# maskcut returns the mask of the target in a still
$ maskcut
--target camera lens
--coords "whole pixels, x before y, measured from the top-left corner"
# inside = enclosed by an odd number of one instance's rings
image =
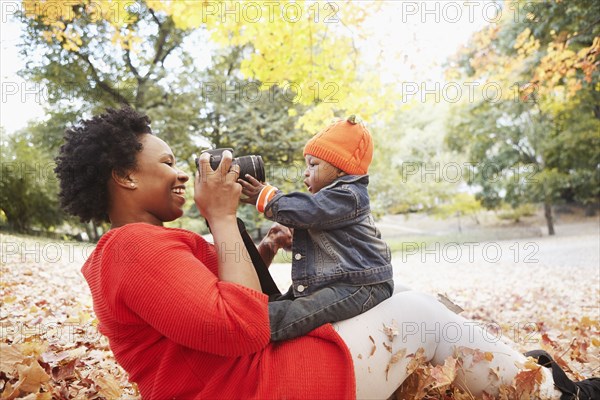
[[[236,164],[240,166],[239,178],[246,180],[245,175],[250,175],[261,182],[265,182],[265,176],[264,163],[261,156],[257,155],[249,155],[235,158],[232,161],[232,165]],[[205,150],[201,153],[209,152],[210,156],[209,164],[213,170],[217,169],[222,159],[222,154],[224,150],[229,150],[233,155],[233,149],[229,148],[225,148],[223,149]],[[196,157],[196,165],[199,169],[199,162]]]
[[[247,174],[252,176],[261,182],[265,181],[264,163],[261,156],[255,155],[251,155],[247,156],[243,156],[233,159],[233,164],[238,164],[240,167],[239,178],[246,180],[245,176]]]

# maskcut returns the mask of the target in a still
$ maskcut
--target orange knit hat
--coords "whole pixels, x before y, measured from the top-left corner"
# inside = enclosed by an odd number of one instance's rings
[[[352,115],[345,120],[338,120],[311,138],[305,146],[303,154],[305,155],[309,154],[328,162],[334,166],[351,175],[360,175],[367,174],[368,168],[372,160],[373,154],[373,141],[370,133],[362,123],[358,121],[355,115]]]

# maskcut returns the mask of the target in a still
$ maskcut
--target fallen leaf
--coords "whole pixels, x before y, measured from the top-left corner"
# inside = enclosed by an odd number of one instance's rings
[[[395,320],[392,320],[392,322],[390,326],[383,324],[383,331],[386,336],[387,336],[389,341],[391,342],[393,341],[395,336],[399,335],[399,331],[397,326]]]
[[[438,298],[438,301],[448,308],[451,311],[457,314],[461,314],[464,310],[463,308],[459,306],[448,298],[446,295],[439,293],[437,294]]]
[[[75,373],[75,367],[79,359],[74,359],[63,365],[55,366],[57,367],[52,368],[52,376],[55,382],[58,382],[62,380],[65,380],[78,377]]]
[[[520,399],[524,399],[537,398],[539,397],[534,396],[540,391],[535,389],[539,387],[538,385],[542,382],[544,376],[541,367],[536,364],[534,368],[522,370],[518,372],[514,379],[516,391],[520,394]]]
[[[581,319],[580,324],[584,327],[590,328],[591,327],[599,327],[600,322],[597,320],[593,320],[591,319],[587,316],[583,316]]]
[[[122,393],[119,382],[113,378],[109,376],[97,376],[95,379],[95,384],[99,389],[98,394],[106,398],[110,399],[119,398]]]
[[[376,347],[375,342],[372,336],[369,335],[369,338],[372,343],[372,347],[369,357],[373,356],[376,350]]]
[[[382,343],[384,347],[388,352],[392,353],[392,346],[387,344],[384,342],[382,342]]]
[[[424,348],[419,348],[416,353],[408,355],[407,358],[412,358],[408,364],[407,367],[407,375],[409,375],[413,373],[417,368],[427,362],[425,355]]]
[[[50,380],[50,377],[39,364],[37,360],[35,360],[28,366],[19,364],[17,368],[19,376],[19,380],[15,387],[24,392],[29,393],[35,393],[39,391],[42,385]]]
[[[385,371],[386,377],[386,382],[388,379],[389,371],[392,365],[395,364],[400,361],[404,357],[406,353],[406,349],[402,348],[392,355],[390,360],[386,367]]]
[[[10,374],[16,370],[16,364],[23,362],[26,357],[19,349],[18,345],[11,345],[3,343],[0,343],[0,370]]]
[[[434,367],[431,371],[431,375],[435,382],[433,388],[441,387],[450,385],[454,380],[456,376],[457,364],[457,359],[451,356],[445,359],[444,365],[439,365]]]

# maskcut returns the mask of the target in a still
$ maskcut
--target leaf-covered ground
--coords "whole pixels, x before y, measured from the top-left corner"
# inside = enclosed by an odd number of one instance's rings
[[[485,323],[487,328],[511,342],[520,351],[543,348],[552,353],[573,378],[582,378],[600,374],[599,306],[600,302],[600,235],[597,220],[558,228],[559,236],[457,245],[441,243],[428,252],[409,255],[394,254],[395,280],[416,289],[434,294],[442,293],[464,309],[462,315]],[[106,340],[98,332],[88,290],[79,270],[93,246],[2,234],[2,259],[0,289],[0,391],[2,399],[25,398],[32,399],[69,398],[138,398],[135,386],[128,383],[126,374],[115,362]],[[414,372],[396,396],[400,399],[425,398],[468,399],[473,397],[454,388],[451,383],[460,365],[460,357],[447,360],[446,364],[435,368],[420,362],[419,354],[414,354],[410,367]],[[528,398],[528,386],[540,376],[531,365],[513,386],[505,389],[502,398]],[[281,287],[289,285],[289,265],[273,265],[272,270]],[[401,356],[390,354],[390,363]],[[478,354],[483,360],[490,355]]]

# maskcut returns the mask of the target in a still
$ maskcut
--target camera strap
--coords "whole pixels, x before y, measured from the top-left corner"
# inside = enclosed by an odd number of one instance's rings
[[[281,293],[269,272],[267,267],[264,262],[253,241],[247,231],[244,222],[239,218],[237,218],[238,227],[246,248],[250,256],[258,277],[263,293],[267,294],[271,298],[275,296],[281,295]]]

